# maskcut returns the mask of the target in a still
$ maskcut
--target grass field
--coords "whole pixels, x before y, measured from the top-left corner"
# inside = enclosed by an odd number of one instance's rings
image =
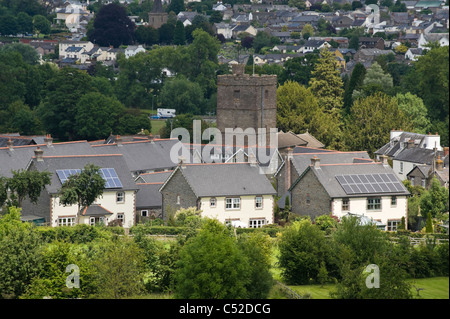
[[[417,296],[417,291],[413,286],[412,290],[414,298],[421,299],[449,299],[449,277],[434,277],[436,278],[413,279],[409,280],[411,284],[415,285],[418,288],[423,288],[425,289],[420,291],[419,296]],[[329,293],[334,290],[335,285],[332,284],[322,286],[318,285],[313,285],[291,286],[288,287],[301,295],[309,294],[312,299],[330,299]]]
[[[164,120],[150,120],[151,124],[151,131],[152,135],[158,135],[161,128],[165,126],[166,121]]]

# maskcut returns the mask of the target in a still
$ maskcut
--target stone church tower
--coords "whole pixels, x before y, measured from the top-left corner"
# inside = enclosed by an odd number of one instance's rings
[[[277,106],[276,102],[277,84],[277,79],[276,75],[249,75],[244,73],[245,65],[238,64],[232,66],[232,74],[223,75],[219,75],[217,81],[217,127],[222,134],[223,143],[225,143],[224,133],[226,128],[242,128],[242,130],[249,128],[253,128],[257,134],[259,128],[266,128],[266,145],[269,145],[269,138],[270,128],[276,128],[276,112]]]
[[[149,22],[148,26],[158,29],[164,24],[167,23],[168,17],[168,15],[163,9],[161,0],[155,0],[153,6],[153,8],[151,12],[149,12]]]

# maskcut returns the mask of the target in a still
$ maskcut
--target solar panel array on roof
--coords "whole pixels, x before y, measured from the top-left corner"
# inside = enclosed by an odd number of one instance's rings
[[[105,182],[105,187],[106,189],[115,188],[121,188],[123,187],[121,182],[114,168],[101,168],[100,171],[101,176],[102,176],[106,183]],[[56,172],[62,184],[67,180],[70,175],[76,174],[81,172],[81,169],[65,169],[63,170],[56,170]]]
[[[402,183],[398,180],[394,174],[380,173],[378,174],[363,174],[341,175],[336,176],[337,181],[339,182],[341,186],[348,195],[355,194],[387,193],[404,192],[405,189]]]
[[[64,183],[68,178],[71,175],[76,174],[81,172],[81,170],[79,169],[65,169],[63,170],[56,170],[56,172],[61,182],[61,184],[65,184]]]
[[[122,188],[122,184],[119,178],[118,177],[116,172],[114,168],[101,168],[100,171],[102,176],[105,180],[106,181],[105,188],[109,189],[110,188]]]

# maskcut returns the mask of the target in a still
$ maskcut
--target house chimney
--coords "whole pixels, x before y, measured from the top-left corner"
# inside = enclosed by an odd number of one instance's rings
[[[117,134],[116,138],[116,142],[117,146],[122,146],[122,139],[119,134],[118,136]]]
[[[178,166],[183,169],[187,168],[186,167],[185,162],[185,158],[183,156],[179,156],[178,161]]]
[[[444,157],[448,156],[449,154],[449,147],[444,147]]]
[[[407,149],[414,148],[415,144],[414,145],[414,141],[411,137],[407,142]]]
[[[44,141],[46,143],[47,147],[51,147],[52,145],[53,138],[52,138],[50,134],[46,134],[46,138],[45,136]]]
[[[320,167],[320,158],[317,158],[315,155],[312,159],[311,157],[311,166],[314,168],[319,169]]]
[[[6,143],[7,146],[10,151],[11,151],[15,150],[13,148],[13,142],[10,137],[9,139]]]
[[[383,165],[389,165],[388,162],[388,156],[384,155],[382,155],[380,156],[380,160],[382,164]]]
[[[287,150],[287,155],[285,161],[285,191],[286,191],[290,188],[291,184],[291,162],[293,158],[293,151],[291,147],[290,146]]]
[[[437,160],[436,161],[436,170],[438,171],[442,171],[443,169],[443,160],[440,159],[440,155],[439,155]]]
[[[43,160],[43,150],[40,149],[40,147],[37,147],[37,150],[36,148],[34,152],[35,154],[36,159],[38,162],[42,162]]]
[[[248,156],[248,163],[249,163],[251,167],[256,167],[257,165],[256,157],[254,153],[252,151]]]

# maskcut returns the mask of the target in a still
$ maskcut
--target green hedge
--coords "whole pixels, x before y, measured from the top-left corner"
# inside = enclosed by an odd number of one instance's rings
[[[92,226],[84,224],[80,224],[73,226],[69,227],[64,226],[58,227],[50,227],[44,226],[36,227],[45,242],[51,242],[55,240],[59,240],[74,243],[87,243],[99,238],[108,238],[114,235],[124,235],[124,228],[117,226],[112,227],[98,226]]]
[[[177,235],[184,234],[191,228],[187,227],[183,227],[163,226],[151,226],[143,224],[139,224],[130,228],[130,234],[132,234],[138,232],[138,231],[144,233],[142,234],[155,235]]]

